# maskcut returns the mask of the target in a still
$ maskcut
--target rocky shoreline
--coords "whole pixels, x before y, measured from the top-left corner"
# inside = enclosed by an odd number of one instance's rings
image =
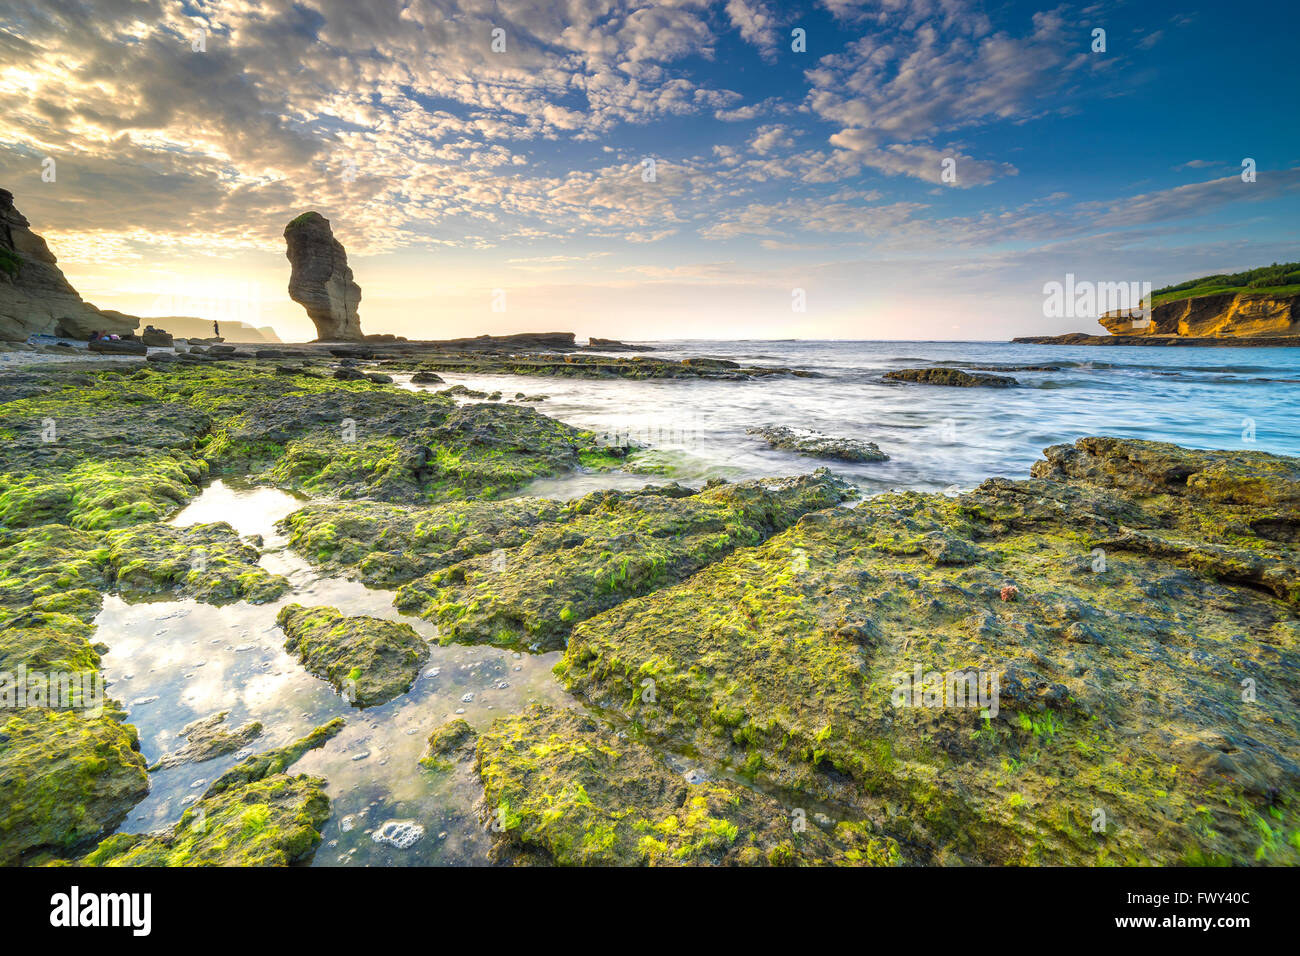
[[[164,523],[216,475],[237,477],[309,496],[283,524],[291,549],[311,563],[396,592],[398,606],[438,625],[442,641],[564,653],[555,673],[582,710],[531,707],[482,727],[428,727],[429,751],[407,774],[469,774],[500,863],[700,865],[1237,864],[1300,863],[1300,459],[1098,437],[1048,448],[1027,479],[992,478],[964,495],[893,493],[866,498],[827,469],[798,477],[596,492],[568,502],[517,496],[533,478],[635,466],[637,453],[513,403],[466,403],[365,378],[336,379],[322,366],[283,369],[284,358],[29,367],[0,377],[0,671],[98,675],[94,622],[107,593],[132,601],[181,594],[206,603],[281,600],[289,582],[259,565],[261,545],[222,522],[180,528]],[[290,745],[252,755],[218,778],[165,834],[113,834],[150,786],[139,736],[116,702],[94,715],[77,699],[11,702],[0,729],[0,863],[101,865],[288,864],[310,861],[331,811],[326,780],[290,772],[293,762],[339,733],[339,720]],[[290,604],[280,613],[286,648],[357,709],[402,697],[419,665],[419,644],[403,625]],[[374,352],[373,357],[330,356],[337,363],[426,361]],[[698,767],[683,775],[674,755],[696,754]]]
[[[1155,334],[1143,335],[1127,334],[1097,335],[1080,332],[1051,336],[1027,336],[1012,338],[1012,344],[1087,346],[1135,346],[1204,347],[1300,347],[1300,335],[1268,336],[1204,336]]]

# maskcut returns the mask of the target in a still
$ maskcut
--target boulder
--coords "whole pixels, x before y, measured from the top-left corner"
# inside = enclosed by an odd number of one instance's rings
[[[140,339],[146,346],[153,347],[173,347],[175,343],[171,334],[164,330],[158,329],[149,324],[140,335]]]
[[[303,306],[316,327],[319,341],[358,341],[362,339],[358,313],[361,290],[348,266],[344,247],[334,237],[328,220],[312,210],[299,216],[286,225],[284,233],[287,244],[287,255],[292,267],[288,290],[291,298]]]

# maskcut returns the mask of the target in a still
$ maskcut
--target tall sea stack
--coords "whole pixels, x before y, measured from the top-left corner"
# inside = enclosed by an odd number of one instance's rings
[[[287,256],[292,268],[288,289],[290,297],[304,307],[317,329],[317,341],[353,341],[362,339],[358,313],[361,291],[348,265],[344,248],[333,236],[329,221],[312,210],[297,217],[286,225],[284,233],[287,244]]]

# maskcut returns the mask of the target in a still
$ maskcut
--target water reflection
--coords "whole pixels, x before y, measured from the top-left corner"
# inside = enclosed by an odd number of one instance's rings
[[[213,779],[248,754],[291,742],[339,715],[348,726],[324,747],[305,756],[289,772],[324,776],[333,808],[314,865],[414,865],[485,863],[489,839],[479,826],[472,806],[479,792],[465,768],[444,775],[425,771],[417,765],[429,732],[457,715],[481,729],[502,713],[517,712],[533,701],[576,707],[550,674],[561,653],[527,655],[496,648],[436,645],[437,627],[395,611],[392,593],[338,577],[323,576],[286,548],[274,524],[302,505],[296,497],[274,489],[241,486],[215,481],[174,519],[176,525],[226,520],[242,535],[261,535],[267,547],[260,564],[290,579],[292,591],[274,603],[252,605],[244,602],[218,607],[187,600],[130,604],[110,594],[97,620],[96,639],[110,646],[102,661],[111,694],[127,707],[149,763],[184,744],[178,731],[193,720],[228,709],[228,729],[253,720],[263,723],[264,733],[240,753],[152,772],[150,795],[132,811],[119,832],[167,831]],[[350,707],[327,683],[307,673],[283,648],[283,635],[274,620],[280,607],[291,602],[332,605],[347,615],[367,615],[405,621],[430,640],[429,655],[411,692],[387,704],[362,711]],[[412,820],[424,829],[424,836],[405,850],[373,840],[373,832],[389,819]]]

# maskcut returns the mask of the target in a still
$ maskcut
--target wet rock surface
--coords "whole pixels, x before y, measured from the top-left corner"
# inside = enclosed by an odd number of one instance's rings
[[[766,441],[771,447],[796,452],[805,456],[853,462],[888,461],[889,457],[873,442],[827,436],[815,431],[803,430],[782,426],[764,426],[747,429],[748,434],[756,435]]]
[[[593,379],[608,378],[641,379],[704,379],[746,381],[783,376],[816,377],[816,373],[782,367],[742,366],[735,362],[720,359],[692,358],[680,360],[642,356],[625,357],[585,354],[524,354],[468,355],[457,353],[427,353],[419,356],[422,369],[434,372],[523,375]]]
[[[348,617],[329,607],[306,607],[291,603],[278,613],[277,622],[286,634],[286,649],[298,656],[307,670],[329,682],[354,706],[366,707],[387,702],[407,691],[417,676],[427,651],[427,642],[407,624],[369,617]]]
[[[61,855],[73,852],[121,824],[132,806],[148,793],[148,779],[134,728],[119,723],[115,714],[92,717],[85,712],[29,707],[5,712],[0,727],[0,865],[36,862],[41,853]]]
[[[1001,388],[1014,387],[1019,384],[1014,378],[978,372],[967,372],[960,369],[940,367],[900,369],[887,372],[883,375],[884,380],[956,387],[986,387]]]
[[[98,847],[79,861],[82,866],[283,866],[309,861],[321,839],[320,828],[329,817],[329,803],[323,778],[303,774],[289,775],[283,771],[309,750],[323,745],[343,727],[339,719],[290,745],[250,757],[210,785],[199,800],[184,812],[169,834],[117,834],[101,842]]]
[[[898,849],[891,841],[874,837],[859,826],[844,824],[827,834],[810,821],[804,826],[775,800],[745,786],[722,780],[691,780],[670,768],[663,756],[581,714],[535,706],[519,715],[499,720],[478,738],[475,767],[484,787],[482,814],[495,835],[494,858],[505,863],[554,865],[705,865],[892,864],[898,860]]]
[[[1296,669],[1299,625],[1293,588],[1261,583],[1293,579],[1297,544],[1275,531],[1298,517],[1288,483],[1298,462],[1274,456],[1192,451],[1151,442],[1087,439],[1051,449],[1028,482],[995,479],[956,499],[910,493],[874,497],[855,509],[815,513],[757,547],[737,552],[679,584],[622,604],[576,627],[558,672],[580,699],[622,715],[662,746],[706,754],[768,784],[820,801],[898,841],[907,862],[1112,863],[1297,862],[1297,762]],[[1179,547],[1151,548],[1145,536],[1179,542]],[[955,672],[963,693],[942,691]],[[1275,508],[1260,525],[1259,499]],[[653,701],[640,690],[646,677],[654,680]],[[1252,555],[1247,567],[1223,556]]]
[[[470,557],[399,588],[396,606],[437,622],[444,640],[526,647],[533,650],[561,648],[573,625],[621,602],[683,579],[738,548],[752,546],[810,511],[830,507],[857,494],[851,486],[820,468],[815,474],[788,479],[762,479],[737,483],[715,482],[696,494],[681,486],[649,487],[639,492],[597,492],[569,505],[564,522],[544,525],[519,546]]]
[[[258,722],[249,722],[231,730],[223,726],[229,712],[224,711],[190,723],[183,728],[179,735],[187,738],[186,744],[178,750],[164,754],[149,770],[165,769],[185,764],[202,762],[226,754],[235,752],[262,734],[263,726]]]

